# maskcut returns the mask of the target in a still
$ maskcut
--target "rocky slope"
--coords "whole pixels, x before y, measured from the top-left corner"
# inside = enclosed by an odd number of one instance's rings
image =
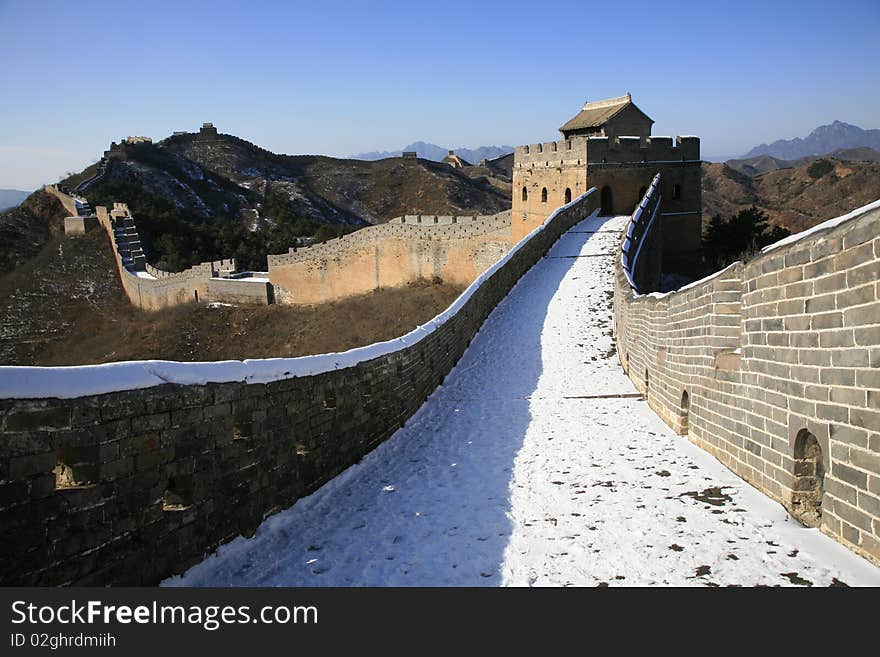
[[[58,200],[41,190],[32,194],[17,207],[0,212],[0,273],[8,272],[36,255],[45,244],[52,238],[63,234],[63,219],[67,214]]]
[[[820,157],[814,156],[805,157],[794,160],[786,160],[766,155],[761,155],[752,158],[727,160],[724,164],[746,175],[753,176],[772,171],[785,168],[794,168],[812,162]],[[875,162],[880,161],[880,152],[868,147],[856,147],[858,148],[837,149],[825,155],[840,160],[858,162]]]
[[[426,160],[389,159],[372,162],[315,156],[278,155],[231,135],[183,133],[155,143],[124,144],[111,150],[103,175],[84,192],[93,205],[107,205],[115,201],[126,201],[134,213],[148,259],[162,269],[177,271],[202,261],[235,256],[241,269],[266,269],[266,254],[284,252],[296,237],[306,236],[327,239],[369,224],[381,223],[401,214],[492,214],[510,208],[509,189],[495,183],[494,174],[473,177],[444,164]],[[95,165],[64,182],[71,188],[99,169]]]
[[[381,223],[405,213],[444,214],[485,214],[498,212],[509,208],[510,200],[489,184],[474,180],[441,163],[425,160],[405,160],[398,158],[375,161],[367,161],[307,155],[299,156],[276,155],[235,137],[221,134],[217,140],[204,140],[195,135],[180,135],[165,140],[160,146],[265,197],[273,192],[279,193],[310,217],[327,221],[351,223]]]
[[[722,163],[704,163],[702,170],[703,200],[703,218],[705,222],[717,214],[728,217],[754,204],[769,214],[772,225],[779,225],[793,232],[803,230],[823,221],[836,217],[880,198],[880,163],[843,160],[829,157],[822,160],[814,159],[794,167],[781,168],[750,176]],[[827,166],[813,166],[818,162],[828,161]]]
[[[122,291],[108,238],[104,232],[96,230],[84,236],[66,238],[56,234],[41,244],[36,253],[12,271],[0,275],[0,365],[67,365],[100,363],[139,359],[165,359],[193,361],[295,356],[340,351],[397,337],[424,323],[447,307],[461,292],[461,287],[423,282],[400,288],[383,290],[347,300],[310,307],[270,306],[211,306],[190,304],[155,312],[143,311],[132,306]]]

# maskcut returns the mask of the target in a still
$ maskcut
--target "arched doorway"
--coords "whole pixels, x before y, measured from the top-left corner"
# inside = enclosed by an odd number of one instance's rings
[[[564,194],[564,203],[567,204],[571,202],[572,198],[572,193],[570,188],[566,188]]]
[[[524,202],[528,200],[528,193],[527,188],[523,185],[521,196],[523,202]]]
[[[604,216],[608,216],[613,215],[614,211],[612,189],[606,185],[601,190],[601,214]]]
[[[548,199],[548,193],[547,188],[542,188],[541,195],[541,201],[542,203],[546,203]]]
[[[801,429],[796,436],[794,447],[794,475],[791,507],[792,515],[805,526],[818,527],[821,521],[821,509],[824,479],[824,467],[822,450],[816,437],[806,429]]]

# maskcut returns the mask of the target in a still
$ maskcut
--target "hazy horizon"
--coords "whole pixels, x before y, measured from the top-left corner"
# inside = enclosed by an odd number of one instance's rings
[[[759,143],[805,136],[815,127],[839,120],[867,129],[880,127],[875,65],[880,59],[880,4],[864,0],[846,0],[829,12],[826,2],[755,2],[717,8],[712,3],[678,2],[659,8],[653,1],[624,2],[611,6],[555,0],[529,9],[496,2],[420,6],[416,3],[385,2],[356,5],[330,0],[319,4],[217,2],[207,8],[160,1],[141,6],[101,1],[88,3],[0,2],[0,52],[7,64],[0,77],[8,99],[0,109],[0,188],[29,190],[96,161],[111,142],[132,134],[160,139],[180,130],[195,131],[205,121],[277,153],[337,155],[395,150],[417,140],[451,148],[512,145],[557,139],[557,127],[576,113],[584,101],[632,93],[634,101],[655,120],[654,135],[698,134],[705,158],[740,156]]]

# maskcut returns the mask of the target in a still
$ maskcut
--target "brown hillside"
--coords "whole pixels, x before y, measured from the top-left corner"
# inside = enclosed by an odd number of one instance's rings
[[[783,226],[792,232],[797,232],[850,211],[880,198],[880,163],[847,161],[825,158],[834,168],[817,179],[810,175],[810,162],[796,167],[775,170],[751,177],[720,163],[704,163],[702,168],[703,214],[704,222],[719,214],[727,218],[753,204],[767,212],[771,219],[771,224]]]
[[[328,207],[373,223],[381,223],[400,215],[411,213],[436,214],[492,214],[510,208],[510,196],[483,179],[473,179],[445,164],[422,159],[412,160],[394,158],[372,161],[345,159],[309,155],[293,156],[273,154],[245,141],[229,135],[221,135],[215,140],[204,140],[191,135],[168,138],[159,145],[212,172],[261,194],[265,193],[267,180],[274,191],[281,191],[292,200],[307,203],[317,208]]]
[[[343,160],[321,157],[302,159],[304,178],[309,186],[323,197],[374,223],[381,223],[404,214],[493,214],[510,208],[510,197],[483,179],[473,179],[445,164],[426,160],[405,160],[401,158],[391,158],[377,161]]]
[[[41,190],[32,194],[17,207],[0,212],[0,273],[7,272],[25,262],[38,253],[45,243],[53,237],[63,234],[63,219],[67,214],[58,200]]]
[[[427,283],[380,291],[341,302],[301,308],[288,306],[211,308],[193,304],[151,313],[132,307],[121,290],[108,240],[102,231],[94,231],[85,236],[65,239],[56,235],[43,244],[38,253],[11,272],[0,276],[0,365],[76,365],[139,359],[163,359],[193,361],[293,356],[340,351],[400,336],[425,323],[445,308],[462,292],[460,287]]]

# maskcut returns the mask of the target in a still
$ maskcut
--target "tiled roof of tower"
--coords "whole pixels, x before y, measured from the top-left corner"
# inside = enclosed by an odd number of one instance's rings
[[[626,107],[633,104],[630,93],[623,96],[605,100],[585,103],[580,112],[561,127],[560,131],[566,131],[587,128],[600,127]]]

